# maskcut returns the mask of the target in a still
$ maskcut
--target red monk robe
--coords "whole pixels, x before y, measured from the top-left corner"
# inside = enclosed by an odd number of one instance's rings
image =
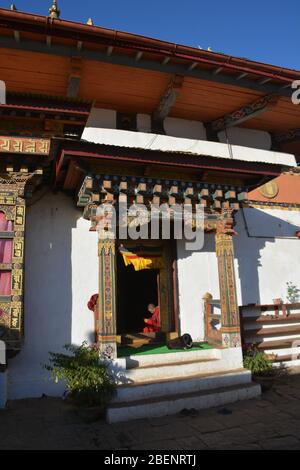
[[[149,304],[148,307],[148,311],[152,314],[151,318],[147,319],[144,319],[145,324],[148,326],[144,327],[143,332],[147,333],[160,331],[161,329],[160,313],[160,309],[159,306],[154,307],[156,306],[153,304]]]
[[[94,320],[95,330],[94,328],[95,336],[95,343],[97,343],[98,339],[99,318],[98,302],[98,299],[99,295],[97,294],[93,294],[95,295],[92,295],[88,303],[87,304],[88,309],[94,312]]]

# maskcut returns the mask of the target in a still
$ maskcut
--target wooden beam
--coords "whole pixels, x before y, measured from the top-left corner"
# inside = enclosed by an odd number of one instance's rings
[[[204,125],[206,132],[206,136],[208,141],[217,142],[219,141],[218,134],[218,132],[214,130],[213,131],[212,124],[214,123],[210,122],[205,122]]]
[[[188,68],[188,70],[192,70],[196,68],[198,64],[198,62],[193,62]]]
[[[222,200],[223,198],[223,191],[221,190],[217,190],[213,193],[213,197],[215,201],[218,200]]]
[[[71,98],[75,98],[78,96],[80,85],[80,77],[69,76],[69,80],[67,94],[68,97]]]
[[[223,69],[223,67],[219,67],[215,69],[212,73],[214,75],[218,75]]]
[[[20,32],[16,30],[14,30],[14,37],[16,42],[20,42]]]
[[[272,137],[272,141],[276,144],[287,143],[291,142],[298,141],[300,140],[300,128],[295,128],[297,129],[293,129],[285,133],[279,134],[273,134]]]
[[[271,81],[273,79],[269,77],[270,78],[265,78],[259,81],[259,84],[263,85]]]
[[[69,164],[68,168],[63,187],[64,190],[70,190],[68,191],[76,190],[83,178],[85,174],[84,170],[78,166],[78,165],[75,161],[71,160]],[[87,180],[87,186],[86,184],[87,189],[91,189],[92,191],[93,185],[93,181],[91,180]]]
[[[202,80],[237,86],[247,89],[255,90],[264,93],[278,93],[283,96],[291,97],[292,92],[291,85],[292,81],[283,86],[279,84],[271,83],[260,84],[259,82],[248,78],[240,79],[238,85],[235,76],[224,73],[212,71],[198,67],[192,70],[187,70],[186,64],[172,63],[168,57],[160,61],[151,60],[143,58],[137,62],[134,57],[129,57],[119,54],[108,55],[106,51],[104,52],[85,49],[79,52],[76,46],[53,44],[51,48],[47,48],[47,45],[42,41],[23,40],[17,43],[14,38],[4,37],[0,37],[0,47],[7,48],[58,55],[68,57],[78,54],[84,59],[109,63],[131,67],[163,72],[173,74],[180,74]]]
[[[71,71],[69,77],[67,93],[67,96],[71,98],[76,98],[78,95],[80,86],[81,76],[81,70],[82,66],[81,59],[77,57],[72,57],[71,60]]]
[[[249,74],[247,73],[241,73],[241,74],[237,76],[236,80],[238,80],[238,81],[243,79],[244,78]]]
[[[179,95],[183,85],[184,77],[180,75],[174,75],[165,91],[160,100],[160,102],[157,108],[153,114],[153,122],[162,122],[167,116],[174,105]]]
[[[195,205],[201,203],[204,207],[212,209],[218,212],[222,209],[230,210],[239,210],[240,202],[246,199],[240,192],[241,188],[222,186],[216,188],[214,184],[208,184],[204,188],[202,184],[190,181],[173,181],[148,178],[141,178],[133,179],[125,176],[97,175],[85,177],[78,195],[78,204],[80,207],[93,202],[105,201],[106,202],[120,201],[130,204],[134,202],[148,204],[160,204],[164,201],[170,205],[185,203],[191,205],[195,208]],[[83,173],[74,176],[74,170],[78,170],[71,161],[65,183],[64,189],[74,189],[74,185],[72,179],[76,178],[77,183],[83,179]],[[210,221],[208,220],[211,229],[216,229],[211,226]],[[211,216],[216,217],[213,213]]]
[[[140,52],[137,52],[135,56],[135,60],[138,61],[142,58],[143,54],[143,51],[138,51]]]
[[[211,122],[211,127],[214,132],[219,132],[227,128],[233,127],[238,125],[255,117],[268,110],[277,104],[279,96],[273,94],[267,95],[256,100],[255,101],[244,106],[239,109],[216,120]]]

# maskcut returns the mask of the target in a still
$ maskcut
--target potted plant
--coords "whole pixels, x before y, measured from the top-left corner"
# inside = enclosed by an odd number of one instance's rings
[[[257,345],[253,344],[244,346],[243,351],[243,359],[244,367],[252,372],[253,380],[260,383],[263,392],[269,390],[273,385],[276,374],[276,370],[272,362],[273,356],[269,356],[264,352],[258,349]]]
[[[288,304],[289,303],[295,303],[299,301],[299,297],[300,289],[295,285],[291,282],[290,281],[286,283],[287,287],[287,296],[286,296]]]
[[[50,372],[53,379],[56,383],[60,380],[64,381],[66,385],[66,396],[68,401],[78,406],[79,414],[87,421],[92,421],[102,417],[107,405],[115,393],[115,384],[107,368],[107,364],[99,361],[99,351],[97,347],[93,346],[89,346],[85,342],[80,346],[67,345],[64,347],[68,354],[50,352],[50,357],[49,364],[43,366]]]

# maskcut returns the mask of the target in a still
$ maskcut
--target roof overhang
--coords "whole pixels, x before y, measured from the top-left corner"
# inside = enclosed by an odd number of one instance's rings
[[[213,157],[219,159],[224,159],[229,160],[234,167],[236,161],[254,163],[260,164],[279,165],[287,168],[296,166],[295,156],[291,154],[264,150],[203,140],[196,140],[157,134],[127,131],[112,129],[86,127],[82,135],[82,139],[92,143],[104,145],[111,145],[112,141],[114,146],[122,148],[130,148],[138,150],[151,151],[189,155],[200,158],[205,157]]]
[[[187,150],[187,139],[170,138],[165,136],[157,136],[156,144],[149,148],[151,135],[147,134],[147,144],[138,148],[128,146],[128,131],[126,145],[109,145],[84,141],[57,139],[52,143],[57,147],[56,157],[55,186],[73,192],[77,190],[86,175],[97,174],[122,175],[136,177],[141,177],[145,174],[149,177],[191,182],[213,183],[217,185],[234,186],[247,190],[252,189],[276,177],[283,171],[295,165],[295,158],[289,154],[284,161],[285,154],[276,155],[272,152],[263,152],[251,160],[251,149],[240,147],[234,148],[235,154],[239,152],[240,158],[231,157],[227,146],[223,144],[216,144],[209,142],[194,142],[194,151]],[[177,146],[170,147],[170,142],[176,142]],[[163,147],[159,142],[164,143]]]

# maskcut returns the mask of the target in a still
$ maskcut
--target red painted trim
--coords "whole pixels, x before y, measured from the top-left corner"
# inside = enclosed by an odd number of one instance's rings
[[[54,186],[56,186],[57,181],[61,167],[64,161],[66,153],[65,150],[62,150],[59,157],[56,162],[55,165],[55,179]]]
[[[88,111],[83,111],[73,110],[62,108],[54,108],[35,106],[20,105],[8,104],[0,104],[0,109],[9,109],[16,110],[18,109],[26,111],[45,112],[52,113],[67,114],[74,115],[89,116],[90,112]]]
[[[172,297],[173,295],[172,304],[172,311],[173,315],[172,322],[175,331],[179,336],[180,332],[179,309],[179,302],[178,283],[178,279],[177,258],[178,260],[177,248],[175,240],[173,239],[170,244],[171,256],[171,264],[172,274],[171,278],[172,284]]]

